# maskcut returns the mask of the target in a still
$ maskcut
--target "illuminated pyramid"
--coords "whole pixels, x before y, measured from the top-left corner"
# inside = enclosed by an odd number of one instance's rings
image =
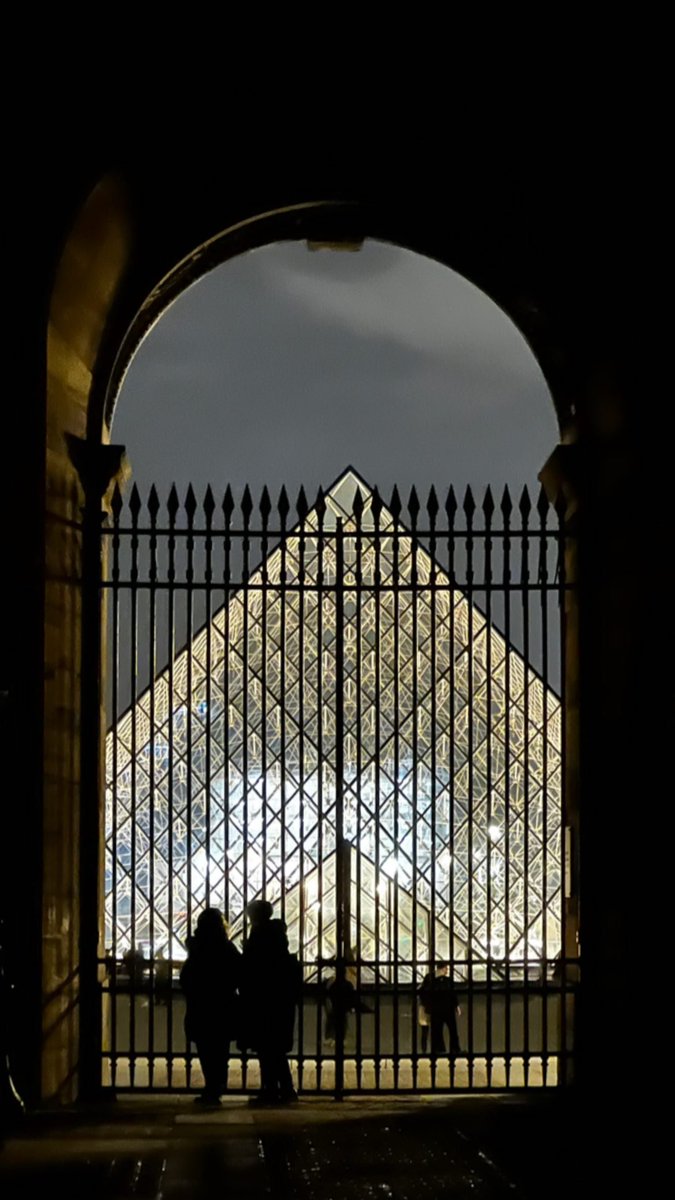
[[[195,638],[154,681],[154,729],[148,690],[107,736],[106,942],[122,954],[134,939],[149,952],[180,953],[193,918],[207,900],[225,911],[237,932],[246,902],[265,894],[286,917],[291,947],[299,949],[309,975],[312,964],[335,954],[335,875],[339,852],[344,854],[350,943],[385,978],[397,958],[400,978],[411,978],[410,960],[449,957],[516,961],[557,955],[561,937],[561,716],[559,699],[475,607],[385,506],[373,516],[373,492],[348,470],[325,497],[325,514],[312,509]],[[153,919],[150,892],[151,813],[154,822]],[[135,793],[135,877],[132,882],[132,797]],[[150,798],[150,759],[154,760],[154,796]],[[344,533],[338,552],[337,522]]]

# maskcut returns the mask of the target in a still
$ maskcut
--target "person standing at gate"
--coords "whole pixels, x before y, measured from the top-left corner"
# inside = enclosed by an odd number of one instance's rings
[[[298,1098],[293,1085],[287,1054],[292,1050],[296,1009],[301,993],[301,969],[296,956],[289,952],[285,923],[281,920],[272,918],[273,909],[269,901],[257,900],[248,905],[246,911],[251,927],[242,958],[242,980],[240,988],[244,1020],[242,1033],[243,1049],[251,1048],[257,1053],[260,1065],[261,1089],[250,1103],[262,1105],[292,1102]]]
[[[421,1035],[421,1050],[422,1054],[426,1054],[428,1049],[429,1035],[429,1029],[430,1019],[429,1014],[423,1003],[421,993],[420,996],[420,1001],[418,1005],[418,1023]]]
[[[204,1079],[204,1088],[198,1102],[216,1106],[227,1086],[230,1044],[237,1036],[238,1018],[238,990],[241,973],[241,955],[229,938],[223,915],[216,908],[207,908],[199,914],[194,935],[188,942],[188,956],[181,970],[180,983],[186,998],[185,1032],[189,1040],[195,1043]]]
[[[433,1056],[446,1054],[445,1027],[448,1027],[450,1043],[450,1058],[456,1058],[461,1052],[457,1024],[457,1018],[461,1013],[447,963],[437,962],[434,971],[425,976],[420,989],[420,1003],[427,1015],[431,1038],[431,1052]]]
[[[337,970],[333,978],[327,985],[325,996],[326,1013],[325,1030],[325,1042],[334,1045],[344,1042],[350,1032],[350,1013],[372,1013],[373,1009],[362,1000],[358,991],[358,973],[356,963],[357,955],[356,950],[352,949],[342,972]]]
[[[166,959],[162,950],[160,949],[157,954],[155,960],[155,1001],[158,1006],[163,1005],[167,1007],[170,1005],[172,989],[172,965],[170,961]]]
[[[138,945],[133,945],[122,957],[122,961],[132,988],[141,990],[143,988],[145,980],[145,974],[147,967],[147,962],[142,950]]]

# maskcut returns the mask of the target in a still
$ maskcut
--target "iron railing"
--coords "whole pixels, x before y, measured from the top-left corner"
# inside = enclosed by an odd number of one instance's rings
[[[153,487],[144,506],[135,487],[126,502],[117,490],[103,531],[110,725],[106,742],[106,947],[103,1080],[117,1088],[192,1088],[202,1081],[183,1029],[183,1001],[176,981],[188,934],[205,903],[222,908],[237,942],[247,937],[245,905],[261,895],[272,901],[302,965],[305,989],[298,1015],[294,1066],[300,1090],[333,1092],[435,1090],[551,1085],[568,1077],[576,961],[566,957],[565,733],[563,708],[568,538],[561,510],[524,489],[516,506],[506,489],[497,506],[488,487],[479,509],[469,489],[460,508],[450,488],[442,508],[432,487],[423,510],[413,488],[405,512],[396,488],[388,504],[350,469],[310,507],[302,488],[293,515],[284,489],[275,508],[266,489],[255,507],[248,487],[237,506],[229,488],[219,509],[210,488],[200,507],[191,488],[182,507],[174,488],[163,508]],[[459,1005],[460,1055],[430,1054],[418,995],[423,976],[446,962]],[[331,1042],[326,1038],[327,988],[333,977],[353,984],[354,1008]],[[257,1064],[237,1055],[230,1069],[233,1088],[257,1086]]]

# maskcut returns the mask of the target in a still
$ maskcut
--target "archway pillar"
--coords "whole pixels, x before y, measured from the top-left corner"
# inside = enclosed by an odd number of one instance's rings
[[[124,446],[93,443],[71,435],[66,435],[69,457],[78,475],[84,498],[82,509],[82,586],[80,674],[80,800],[79,823],[80,918],[79,937],[79,1051],[78,1096],[80,1100],[95,1100],[101,1091],[102,1033],[102,922],[105,831],[104,824],[105,769],[104,760],[105,734],[104,644],[105,634],[105,606],[102,583],[104,549],[101,528],[106,516],[105,503],[112,486],[126,474],[127,466]]]
[[[562,885],[563,925],[562,965],[559,974],[562,991],[558,1033],[562,1051],[558,1080],[560,1085],[569,1086],[577,1077],[577,1026],[580,985],[579,961],[580,953],[580,707],[579,674],[579,502],[579,448],[577,443],[561,443],[553,451],[538,476],[548,498],[561,515],[561,526],[564,538],[563,577],[565,588],[561,596],[561,619],[564,631],[563,689],[562,693],[564,757],[563,800],[563,872]]]
[[[643,608],[642,582],[635,558],[646,516],[640,496],[635,493],[635,446],[626,425],[611,432],[590,430],[576,443],[557,447],[539,476],[550,495],[564,496],[567,526],[574,535],[567,544],[566,569],[576,584],[566,607],[567,634],[564,701],[566,749],[565,800],[568,824],[572,825],[572,896],[568,902],[568,956],[573,948],[570,938],[576,926],[581,959],[575,1004],[575,1082],[591,1107],[603,1096],[607,1118],[622,1106],[640,1019],[631,999],[641,967],[631,935],[635,917],[644,909],[644,896],[632,886],[644,852],[639,803],[644,805],[643,756],[649,753],[649,741],[640,733],[649,722],[647,699],[640,681],[639,654]]]

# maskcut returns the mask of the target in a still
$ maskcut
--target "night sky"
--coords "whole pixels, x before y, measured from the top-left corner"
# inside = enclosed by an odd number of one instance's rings
[[[532,483],[558,438],[549,392],[531,351],[505,314],[469,282],[435,262],[390,245],[369,241],[359,253],[310,252],[303,243],[279,244],[248,253],[219,268],[182,294],[149,334],[131,364],[118,401],[112,440],[126,444],[136,482],[144,495],[153,481],[163,497],[175,481],[182,495],[192,481],[200,498],[208,482],[219,495],[229,481],[237,494],[248,481],[256,494],[266,482],[275,494],[284,482],[294,497],[301,482],[312,494],[319,484],[328,485],[350,463],[387,495],[395,482],[406,493],[413,482],[425,493],[432,481],[444,494],[450,482],[456,487]]]

